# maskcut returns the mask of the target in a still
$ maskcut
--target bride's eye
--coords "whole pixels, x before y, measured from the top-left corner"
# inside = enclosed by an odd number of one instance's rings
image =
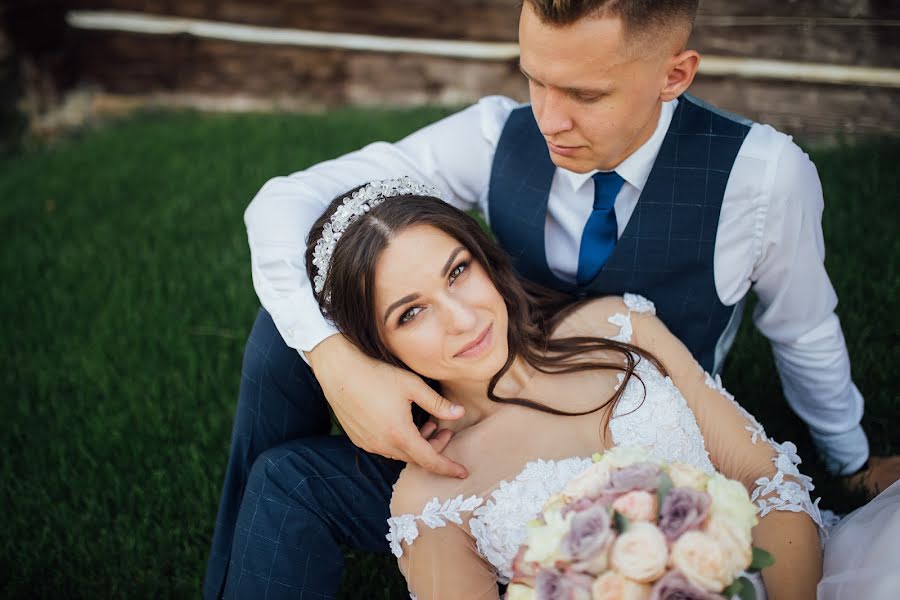
[[[466,271],[469,265],[469,261],[465,260],[457,265],[450,273],[448,278],[451,285],[455,282],[454,281]]]
[[[417,307],[412,307],[401,314],[398,321],[398,325],[403,325],[407,323],[413,319],[422,311],[422,307],[415,306]]]

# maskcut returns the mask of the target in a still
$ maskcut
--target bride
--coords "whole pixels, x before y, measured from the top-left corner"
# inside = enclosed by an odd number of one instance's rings
[[[443,397],[465,407],[465,416],[457,421],[424,423],[421,432],[437,450],[470,468],[466,480],[440,477],[410,463],[394,486],[388,537],[411,592],[416,598],[499,598],[497,582],[508,582],[515,553],[525,538],[527,521],[536,515],[546,500],[589,463],[592,453],[618,445],[643,445],[660,459],[683,462],[743,482],[760,509],[752,543],[774,555],[775,564],[761,572],[768,598],[813,598],[822,572],[818,508],[810,499],[811,481],[797,470],[799,459],[792,443],[777,444],[767,438],[761,426],[711,377],[655,316],[652,303],[636,294],[580,301],[519,281],[506,255],[470,217],[437,199],[437,191],[405,179],[371,183],[335,200],[311,230],[306,260],[320,307],[344,335],[370,356],[418,373],[438,389]]]

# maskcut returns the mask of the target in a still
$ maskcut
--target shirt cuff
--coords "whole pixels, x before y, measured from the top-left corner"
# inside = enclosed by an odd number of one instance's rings
[[[810,429],[811,436],[826,465],[829,472],[835,475],[849,475],[855,473],[865,464],[869,457],[869,445],[866,435],[861,426],[858,425],[849,431],[840,433],[823,433]]]

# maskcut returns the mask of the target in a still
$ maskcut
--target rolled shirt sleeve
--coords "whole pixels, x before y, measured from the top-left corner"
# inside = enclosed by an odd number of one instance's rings
[[[812,436],[832,471],[849,474],[861,467],[868,458],[868,443],[860,425],[863,408],[863,398],[851,380],[850,362],[839,319],[835,313],[837,297],[824,266],[825,252],[821,221],[824,206],[822,190],[816,168],[806,154],[790,141],[783,148],[775,169],[771,198],[762,237],[761,252],[751,275],[759,301],[753,317],[756,326],[770,340],[786,398],[792,408],[810,427]]]

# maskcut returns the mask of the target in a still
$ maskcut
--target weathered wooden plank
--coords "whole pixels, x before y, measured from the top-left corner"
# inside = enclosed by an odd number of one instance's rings
[[[420,38],[516,41],[517,10],[515,1],[454,0],[445,2],[411,0],[326,3],[291,0],[273,0],[263,3],[234,0],[215,2],[199,0],[72,0],[76,7],[86,9],[138,10],[150,13],[276,27],[284,27],[322,31],[404,36]],[[874,2],[843,1],[835,4],[800,0],[786,3],[766,0],[746,3],[727,12],[725,3],[713,3],[699,19],[692,40],[692,47],[710,54],[796,61],[900,68],[900,20],[872,20]],[[792,7],[792,12],[779,11],[782,6]]]
[[[276,107],[305,108],[341,105],[412,105],[424,103],[465,104],[487,94],[502,94],[523,100],[527,98],[527,87],[513,61],[489,62],[379,53],[252,45],[221,41],[92,32],[78,32],[77,66],[83,80],[116,94],[148,94],[154,91],[222,98],[235,97],[259,99]],[[696,81],[691,91],[722,107],[798,135],[822,137],[844,134],[900,133],[900,90],[827,85],[812,85],[702,77]]]

